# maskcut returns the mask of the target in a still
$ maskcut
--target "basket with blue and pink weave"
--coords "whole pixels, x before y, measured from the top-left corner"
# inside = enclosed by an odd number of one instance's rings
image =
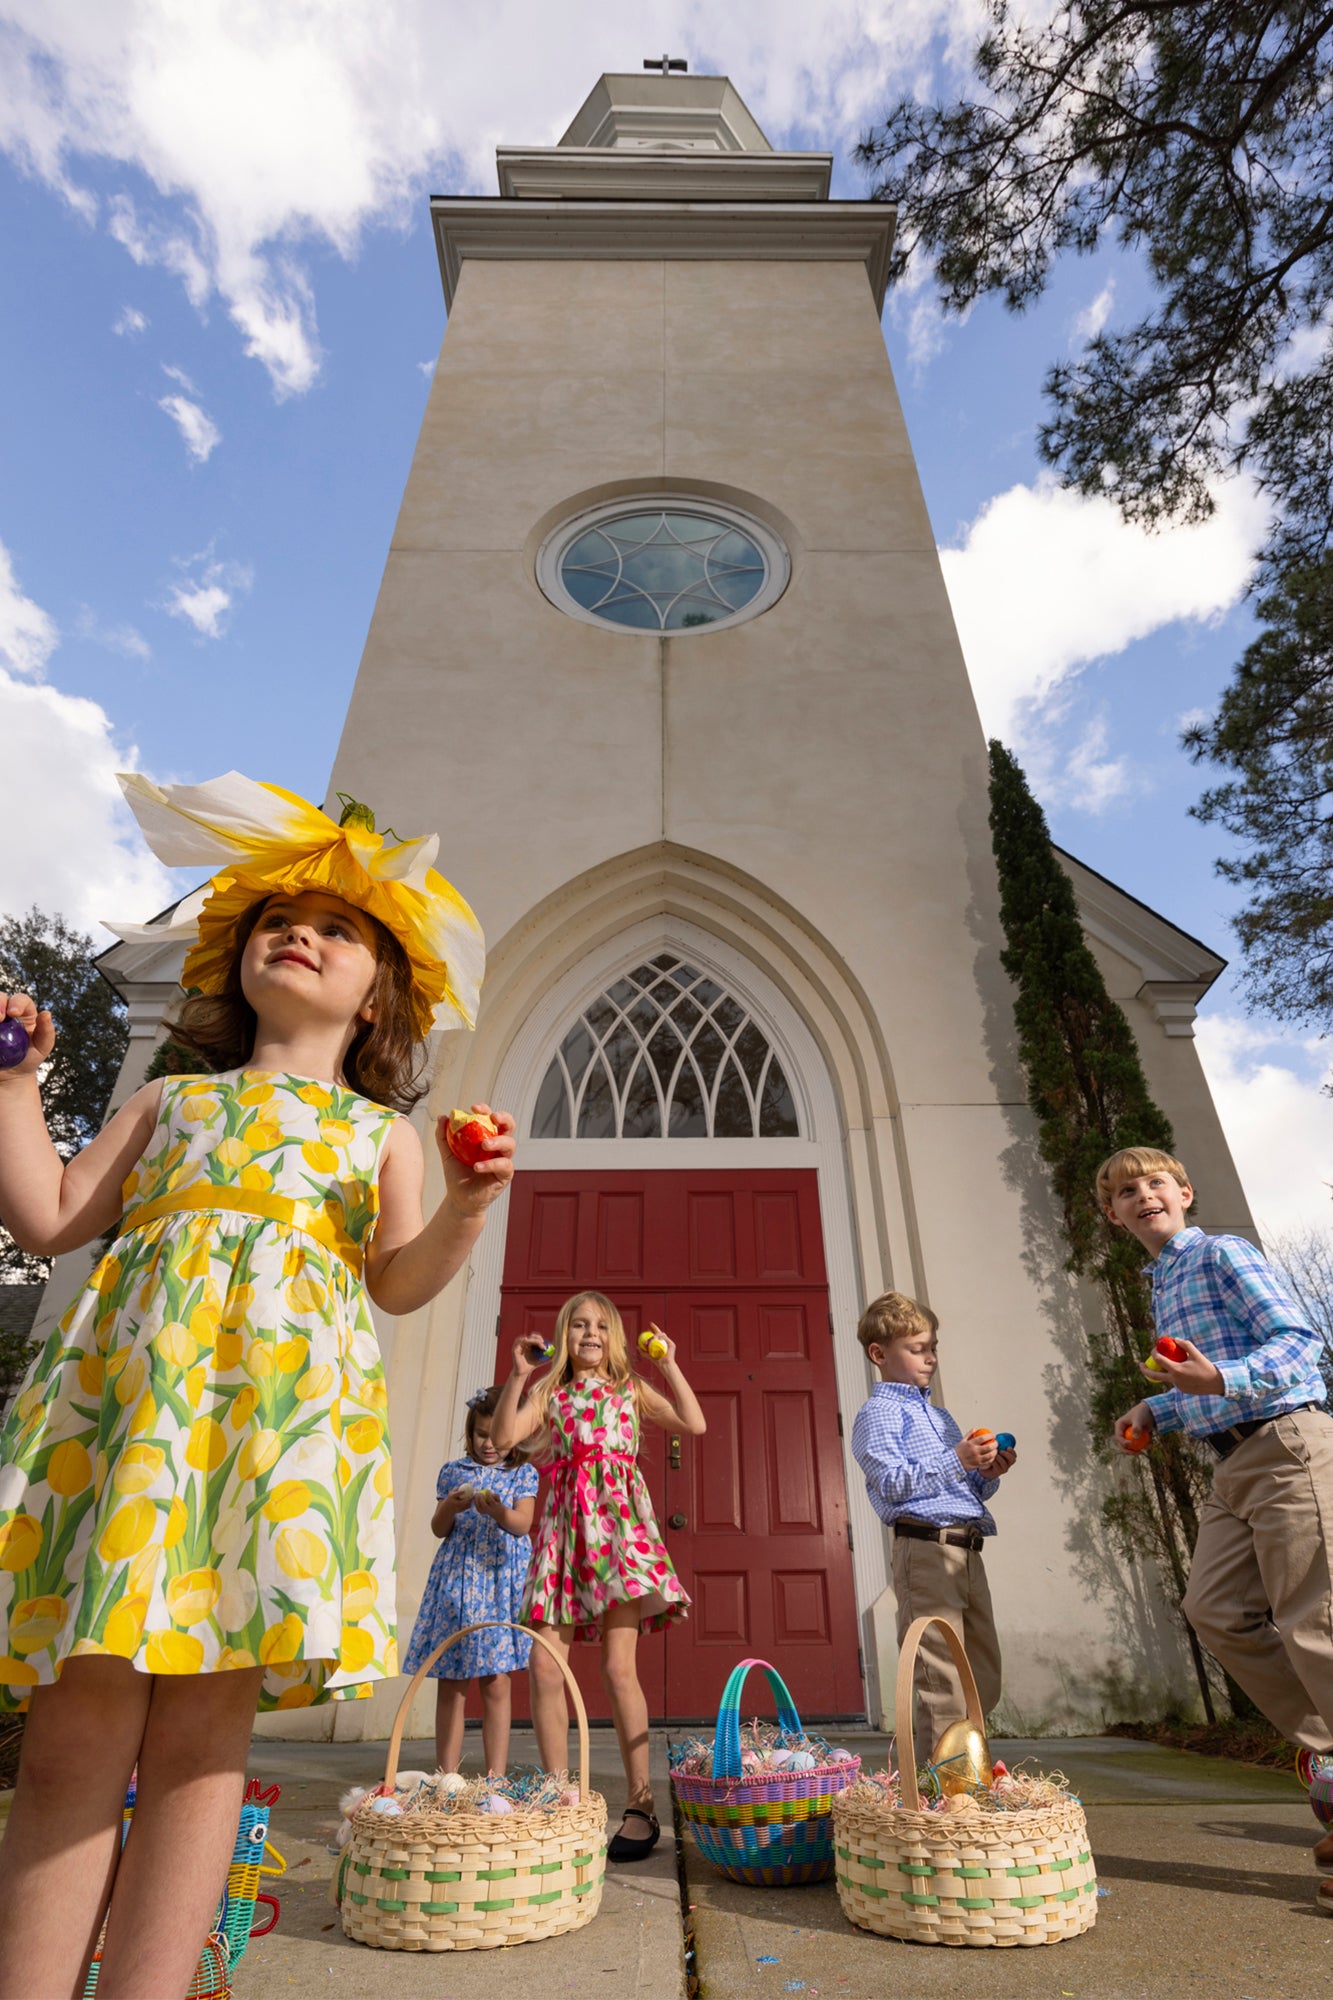
[[[860,1777],[860,1759],[805,1731],[785,1683],[771,1664],[748,1658],[735,1667],[723,1691],[712,1745],[694,1739],[671,1746],[672,1793],[703,1857],[730,1879],[755,1886],[777,1886],[825,1880],[834,1872],[832,1798]],[[743,1736],[740,1721],[740,1696],[751,1668],[765,1672],[777,1706],[777,1728],[754,1723]]]

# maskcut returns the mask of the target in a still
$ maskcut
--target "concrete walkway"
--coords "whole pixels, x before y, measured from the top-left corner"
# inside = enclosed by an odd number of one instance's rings
[[[349,1785],[377,1783],[384,1775],[383,1743],[292,1743],[255,1739],[248,1768],[264,1782],[283,1786],[271,1824],[271,1842],[288,1863],[285,1877],[264,1883],[281,1900],[281,1919],[271,1936],[254,1942],[234,1973],[234,2000],[346,2000],[502,2000],[509,1994],[539,1995],[545,2000],[685,2000],[681,1899],[671,1827],[666,1735],[654,1731],[651,1769],[663,1837],[649,1861],[626,1868],[608,1867],[601,1908],[591,1925],[562,1937],[501,1949],[435,1954],[380,1951],[347,1941],[328,1895],[335,1858],[326,1850],[338,1823],[338,1797]],[[590,1731],[592,1784],[608,1801],[610,1830],[617,1828],[625,1790],[616,1738],[608,1728]],[[400,1762],[403,1769],[433,1769],[434,1744],[405,1742]],[[536,1762],[531,1732],[515,1730],[510,1763]],[[479,1738],[469,1731],[464,1770],[479,1769]]]
[[[833,1883],[773,1891],[729,1884],[687,1850],[687,1879],[703,2000],[740,2000],[799,1993],[809,2000],[915,2000],[975,1993],[991,2000],[1179,2000],[1194,1993],[1215,2000],[1295,2000],[1333,1993],[1333,1918],[1316,1907],[1310,1849],[1318,1829],[1295,1777],[1115,1738],[1014,1743],[997,1746],[1005,1761],[1063,1773],[1085,1804],[1101,1889],[1097,1926],[1082,1938],[1039,1949],[969,1951],[902,1943],[854,1930],[842,1915]],[[884,1738],[843,1733],[838,1739],[882,1767]]]
[[[1142,2000],[1333,2000],[1333,1918],[1316,1906],[1310,1850],[1317,1828],[1295,1777],[1112,1738],[1003,1744],[1005,1760],[1063,1772],[1086,1806],[1102,1895],[1096,1929],[1080,1939],[1034,1950],[967,1951],[905,1944],[857,1931],[843,1918],[832,1883],[770,1891],[731,1884],[701,1863],[687,1836],[685,1897],[702,2000],[746,2000],[798,1993],[806,2000],[963,2000]],[[347,1943],[328,1894],[338,1794],[350,1784],[376,1782],[383,1774],[383,1745],[255,1742],[252,1774],[283,1786],[271,1834],[289,1869],[274,1888],[282,1916],[272,1936],[254,1943],[235,1971],[235,2000],[300,2000],[310,1995],[367,2000],[564,2000],[686,2000],[682,1896],[669,1831],[648,1863],[609,1870],[601,1912],[593,1924],[562,1938],[496,1951],[437,1954],[384,1953]],[[593,1779],[617,1819],[623,1784],[613,1732],[592,1730]],[[666,1734],[654,1732],[651,1762],[660,1811],[667,1806]],[[869,1763],[882,1766],[886,1739],[866,1731],[839,1735]],[[405,1745],[403,1765],[424,1769],[432,1760],[431,1744]],[[515,1732],[514,1762],[533,1761],[531,1736]]]

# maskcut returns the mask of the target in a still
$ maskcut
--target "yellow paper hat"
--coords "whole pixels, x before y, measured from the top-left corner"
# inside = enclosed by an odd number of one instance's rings
[[[341,824],[297,795],[232,772],[203,784],[159,787],[138,773],[119,774],[119,782],[152,851],[168,866],[214,866],[213,878],[176,907],[171,925],[109,925],[124,939],[157,943],[189,938],[181,983],[208,994],[222,991],[233,961],[236,922],[255,900],[278,893],[321,890],[374,917],[399,941],[408,957],[413,977],[413,1013],[421,1037],[434,1026],[474,1025],[484,965],[484,940],[475,914],[433,866],[439,836],[405,841],[376,831],[371,811],[349,803]]]

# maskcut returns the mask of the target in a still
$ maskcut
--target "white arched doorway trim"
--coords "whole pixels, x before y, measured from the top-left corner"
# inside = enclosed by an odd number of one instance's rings
[[[827,1265],[839,1406],[843,1414],[844,1456],[857,1604],[863,1620],[888,1584],[885,1539],[850,1451],[851,1418],[867,1393],[867,1367],[853,1334],[863,1301],[844,1123],[828,1062],[809,1025],[783,985],[733,941],[679,914],[657,913],[601,939],[536,997],[508,1045],[496,1075],[493,1101],[514,1110],[520,1135],[526,1135],[550,1055],[573,1020],[626,969],[665,950],[687,958],[732,992],[761,1025],[780,1056],[795,1099],[802,1136],[797,1139],[520,1140],[524,1170],[714,1169],[805,1166],[816,1171]],[[494,1227],[485,1231],[473,1256],[464,1319],[456,1403],[458,1417],[468,1394],[493,1376],[506,1232]],[[863,1646],[868,1672],[875,1674],[874,1656]]]

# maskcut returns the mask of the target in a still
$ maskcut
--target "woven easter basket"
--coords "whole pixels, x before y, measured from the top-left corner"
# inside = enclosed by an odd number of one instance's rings
[[[751,1667],[762,1667],[777,1701],[779,1728],[798,1737],[804,1733],[789,1692],[776,1670],[763,1661],[747,1659],[732,1670],[719,1706],[711,1777],[672,1771],[672,1793],[703,1857],[733,1881],[759,1886],[778,1886],[823,1880],[834,1872],[832,1805],[834,1794],[854,1782],[860,1772],[860,1759],[852,1758],[799,1771],[743,1772],[738,1709],[743,1685]]]
[[[1043,1945],[1069,1939],[1093,1928],[1097,1907],[1096,1878],[1082,1806],[1074,1799],[1024,1811],[935,1814],[921,1809],[913,1729],[913,1673],[921,1636],[932,1622],[942,1627],[962,1682],[969,1720],[979,1729],[985,1727],[978,1694],[961,1638],[945,1619],[920,1618],[908,1629],[899,1661],[895,1704],[902,1806],[839,1798],[834,1801],[838,1896],[849,1921],[872,1932],[916,1942],[962,1946]]]
[[[557,1650],[530,1628],[511,1626],[544,1647],[559,1664],[574,1704],[579,1738],[578,1804],[545,1812],[516,1810],[502,1817],[471,1811],[419,1810],[388,1819],[364,1805],[353,1817],[351,1836],[334,1880],[343,1929],[350,1939],[382,1949],[431,1952],[497,1948],[575,1931],[591,1921],[600,1906],[606,1859],[606,1803],[589,1785],[589,1742],[585,1705],[573,1676]],[[415,1674],[401,1701],[389,1743],[385,1785],[393,1790],[403,1731],[413,1698],[428,1669],[450,1645],[476,1631],[507,1625],[510,1621],[485,1621],[462,1629],[436,1647]]]

